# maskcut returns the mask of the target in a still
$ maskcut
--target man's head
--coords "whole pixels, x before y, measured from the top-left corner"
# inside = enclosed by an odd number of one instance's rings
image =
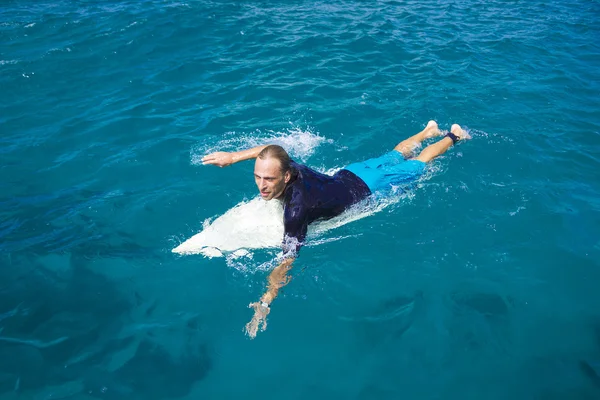
[[[281,146],[275,145],[269,145],[262,150],[258,155],[255,164],[254,175],[256,184],[260,192],[261,196],[264,200],[268,200],[280,198],[284,191],[287,183],[290,181],[292,174],[290,163],[290,158],[286,151]]]

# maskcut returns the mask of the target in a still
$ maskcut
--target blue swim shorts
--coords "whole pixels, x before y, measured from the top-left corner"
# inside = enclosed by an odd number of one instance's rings
[[[351,164],[344,168],[355,174],[367,184],[372,193],[389,191],[394,186],[402,186],[414,181],[421,176],[425,169],[426,164],[421,161],[412,159],[406,160],[400,152],[393,150],[377,158],[369,159],[365,161]]]

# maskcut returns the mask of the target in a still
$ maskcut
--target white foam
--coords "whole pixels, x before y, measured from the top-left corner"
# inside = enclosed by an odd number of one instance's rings
[[[182,8],[191,8],[191,7],[188,3],[176,2],[174,3],[166,4],[165,7]]]
[[[333,237],[318,239],[307,241],[306,245],[304,246],[309,247],[314,247],[325,244],[342,240],[349,238],[357,237],[361,235],[359,234],[355,235],[350,235]]]
[[[214,142],[199,145],[192,149],[191,156],[191,163],[195,165],[202,165],[202,158],[206,155],[218,151],[239,151],[258,146],[270,144],[276,144],[281,146],[289,153],[291,157],[302,162],[306,161],[322,143],[328,143],[332,145],[333,141],[313,132],[310,128],[304,129],[297,127],[292,127],[283,132],[269,131],[265,132],[257,131],[250,133],[228,132],[220,139]]]
[[[328,175],[333,175],[337,172],[343,168],[339,167],[330,168],[320,167],[313,167],[313,169],[321,173]]]

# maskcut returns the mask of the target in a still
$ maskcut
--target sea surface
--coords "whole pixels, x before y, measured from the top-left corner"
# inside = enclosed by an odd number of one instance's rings
[[[600,393],[600,2],[592,0],[472,1],[227,1],[1,0],[0,5],[0,399],[495,399],[599,399]],[[465,126],[473,137],[435,160],[414,187],[379,204],[368,215],[314,236],[300,252],[290,281],[273,304],[266,329],[252,341],[243,331],[253,312],[246,307],[263,293],[276,250],[266,249],[222,257],[174,254],[172,250],[230,208],[257,196],[251,160],[225,168],[202,166],[201,157],[213,151],[233,151],[268,143],[281,143],[295,159],[325,173],[387,152],[403,139],[422,130],[430,119],[447,131],[454,122]]]

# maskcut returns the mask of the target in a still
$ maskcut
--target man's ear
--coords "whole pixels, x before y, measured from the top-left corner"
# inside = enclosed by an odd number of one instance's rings
[[[285,174],[285,183],[287,184],[291,178],[291,174],[290,171],[287,171]]]

